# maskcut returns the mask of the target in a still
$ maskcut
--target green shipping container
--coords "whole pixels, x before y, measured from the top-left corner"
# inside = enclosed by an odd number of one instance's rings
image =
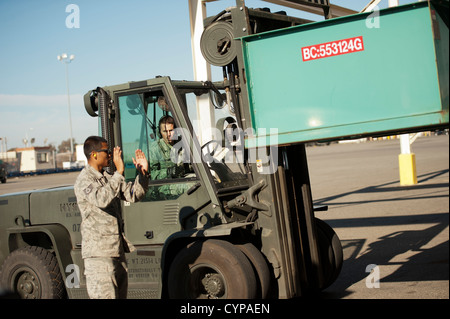
[[[247,147],[314,141],[331,140],[417,131],[448,125],[449,121],[449,40],[448,27],[439,14],[429,2],[418,2],[412,4],[313,23],[241,38],[245,64],[246,83],[249,94],[251,119],[255,134],[247,139]]]

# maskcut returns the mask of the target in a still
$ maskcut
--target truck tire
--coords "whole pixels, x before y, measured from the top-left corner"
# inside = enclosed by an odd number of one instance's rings
[[[343,252],[341,243],[335,231],[325,222],[317,218],[315,218],[319,251],[321,259],[323,282],[319,289],[322,290],[330,286],[337,278],[342,268],[343,260]]]
[[[268,265],[262,254],[253,244],[248,243],[236,245],[242,251],[252,264],[254,271],[256,275],[257,283],[257,299],[264,299],[268,298],[269,291],[271,279],[271,277]]]
[[[179,299],[250,299],[256,298],[257,285],[255,275],[251,265],[246,256],[236,246],[226,241],[213,239],[209,239],[205,241],[197,241],[188,245],[179,252],[173,261],[169,270],[168,281],[168,290],[170,298]]]
[[[65,297],[65,288],[63,280],[56,257],[46,249],[34,246],[30,246],[13,251],[6,259],[0,272],[0,285],[5,288],[17,293],[22,299],[59,299]]]

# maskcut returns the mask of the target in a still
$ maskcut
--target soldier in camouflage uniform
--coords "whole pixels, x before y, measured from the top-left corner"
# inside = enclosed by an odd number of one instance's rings
[[[148,188],[148,162],[142,150],[136,150],[133,162],[138,171],[135,181],[126,183],[123,176],[124,166],[120,147],[115,147],[112,155],[108,147],[107,141],[101,137],[93,136],[87,138],[84,144],[84,152],[88,160],[88,165],[82,170],[75,183],[74,189],[82,219],[81,227],[82,243],[82,257],[84,261],[87,289],[90,298],[126,298],[127,294],[128,282],[127,266],[124,254],[135,250],[134,246],[125,238],[120,199],[135,203],[143,198]],[[102,171],[108,165],[113,154],[113,161],[116,167],[116,172],[112,175]]]
[[[174,120],[171,116],[167,115],[161,118],[158,125],[159,135],[160,139],[151,144],[149,150],[149,161],[151,180],[169,179],[185,177],[186,174],[192,172],[188,164],[182,163],[182,154],[183,150],[179,151],[173,147],[176,141],[174,138],[174,133],[175,125]],[[152,199],[174,199],[191,187],[195,183],[179,183],[177,184],[171,184],[162,186],[154,187],[151,195]]]

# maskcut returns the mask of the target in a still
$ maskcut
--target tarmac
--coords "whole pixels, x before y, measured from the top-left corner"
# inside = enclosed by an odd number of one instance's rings
[[[399,177],[398,156],[400,152],[400,140],[386,140],[355,144],[335,144],[319,147],[308,147],[307,152],[313,198],[316,205],[328,205],[328,212],[317,212],[316,217],[321,218],[333,227],[341,240],[344,252],[344,263],[341,273],[336,282],[329,287],[320,295],[324,298],[339,299],[449,299],[449,136],[440,136],[420,137],[411,146],[416,158],[416,171],[418,184],[401,187]]]

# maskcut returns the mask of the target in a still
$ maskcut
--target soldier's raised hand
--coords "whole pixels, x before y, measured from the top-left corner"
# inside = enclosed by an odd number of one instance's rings
[[[119,174],[123,174],[124,170],[124,164],[121,156],[122,152],[119,146],[115,146],[113,152],[113,161],[116,167],[116,169]]]
[[[135,152],[135,157],[137,158],[132,158],[133,162],[137,169],[141,171],[141,173],[145,175],[148,171],[148,162],[145,155],[143,151],[139,149],[138,148]]]

